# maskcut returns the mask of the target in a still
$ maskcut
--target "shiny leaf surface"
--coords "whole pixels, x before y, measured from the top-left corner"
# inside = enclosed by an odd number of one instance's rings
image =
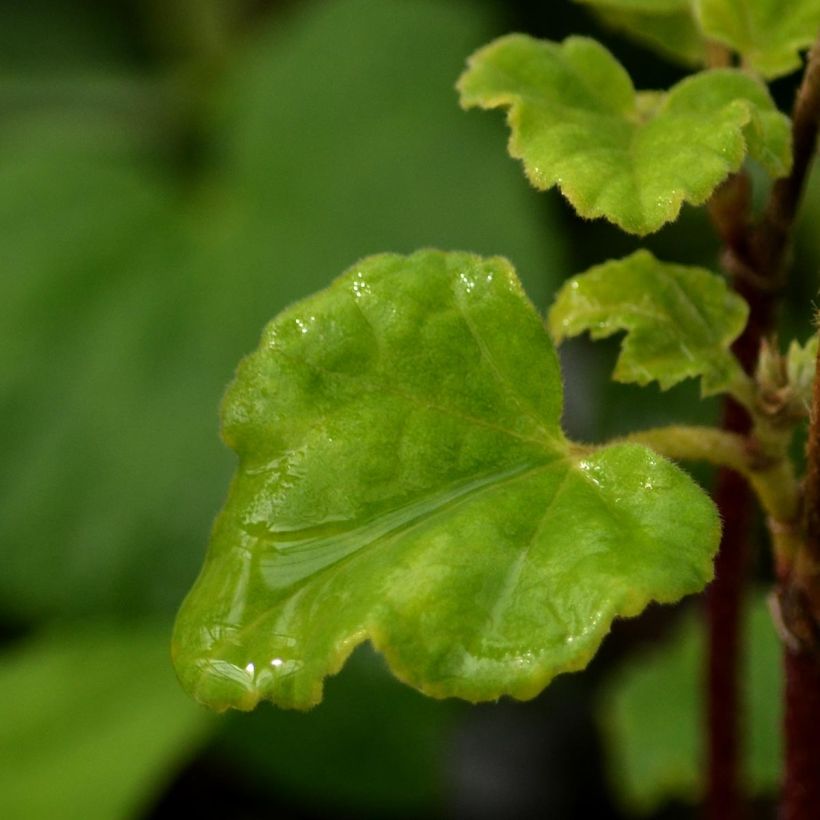
[[[263,697],[285,707],[307,708],[321,698],[323,677],[337,672],[355,646],[369,638],[397,676],[434,697],[457,696],[472,701],[536,695],[556,674],[585,666],[616,616],[635,616],[651,600],[672,601],[701,588],[709,580],[720,528],[712,503],[681,470],[642,447],[622,444],[591,453],[575,449],[559,428],[563,394],[556,355],[541,322],[506,260],[424,250],[411,256],[383,255],[362,260],[328,289],[285,311],[267,327],[258,350],[243,362],[223,405],[223,436],[241,459],[226,506],[215,526],[205,566],[178,617],[173,648],[178,674],[191,695],[212,707],[250,709]]]
[[[664,390],[687,378],[701,376],[704,396],[724,391],[742,377],[742,370],[728,347],[743,332],[749,309],[743,299],[731,291],[723,278],[704,269],[661,262],[644,249],[624,259],[603,263],[568,281],[559,292],[549,314],[549,327],[554,339],[558,342],[586,331],[595,339],[605,338],[619,331],[627,331],[613,376],[616,380],[644,385],[656,379]]]
[[[509,108],[510,154],[523,161],[526,174],[535,187],[544,190],[557,186],[583,218],[605,217],[630,233],[649,234],[677,217],[683,202],[701,205],[728,174],[738,169],[748,151],[775,176],[787,173],[790,163],[789,120],[777,112],[766,88],[744,73],[729,69],[704,72],[683,80],[666,93],[636,92],[626,71],[604,47],[588,38],[572,37],[560,44],[536,40],[524,35],[508,35],[475,52],[458,84],[463,107]]]

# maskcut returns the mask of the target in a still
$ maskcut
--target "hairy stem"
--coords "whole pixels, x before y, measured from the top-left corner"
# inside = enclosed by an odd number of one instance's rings
[[[685,426],[674,425],[639,431],[619,440],[644,444],[664,456],[676,460],[705,462],[725,469],[744,479],[754,491],[761,506],[769,517],[784,527],[794,522],[799,510],[799,486],[790,460],[784,457],[774,460],[760,460],[751,440],[730,430],[703,426]],[[732,497],[737,493],[734,481],[730,487]]]

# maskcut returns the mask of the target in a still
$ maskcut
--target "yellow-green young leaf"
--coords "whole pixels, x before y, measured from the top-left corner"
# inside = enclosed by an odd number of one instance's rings
[[[814,334],[802,345],[796,340],[791,341],[786,356],[786,374],[788,383],[797,401],[801,403],[808,409],[811,403],[816,370],[816,363],[818,352],[818,334]]]
[[[691,0],[575,0],[593,8],[597,17],[605,24],[669,58],[688,66],[703,66],[706,56],[704,38],[694,18]]]
[[[800,67],[800,51],[810,46],[817,36],[820,25],[820,0],[694,0],[695,12],[705,35],[727,45],[741,54],[744,60],[765,77],[771,79],[792,72]]]
[[[607,748],[612,784],[626,806],[639,813],[650,814],[666,801],[674,799],[693,803],[700,801],[705,788],[702,734],[703,713],[704,623],[695,612],[689,612],[667,643],[625,665],[604,690],[599,710]],[[743,777],[745,789],[754,794],[771,793],[780,785],[781,759],[781,682],[780,646],[763,595],[759,595],[748,605],[744,636],[743,698],[745,715]]]
[[[704,269],[661,262],[646,250],[640,250],[626,258],[601,264],[567,281],[559,292],[548,316],[550,332],[557,343],[588,330],[593,339],[605,338],[619,331],[627,331],[613,376],[618,381],[646,384],[656,379],[664,390],[687,378],[701,376],[703,396],[725,391],[743,377],[740,367],[728,348],[744,329],[749,309],[744,300],[729,289],[724,279]]]
[[[338,671],[356,645],[369,638],[398,677],[430,695],[480,701],[506,695],[533,698],[556,674],[585,666],[616,616],[635,616],[652,599],[668,603],[703,587],[710,577],[720,526],[711,501],[683,471],[643,447],[621,444],[590,453],[572,446],[561,432],[562,390],[557,356],[539,318],[506,260],[427,250],[409,256],[383,255],[362,260],[328,288],[282,313],[265,330],[259,349],[242,363],[223,405],[223,435],[241,460],[224,510],[216,523],[204,569],[177,617],[173,653],[181,682],[195,698],[215,708],[251,709],[262,697],[284,707],[306,708],[321,700],[323,678]]]
[[[744,73],[729,69],[703,72],[683,80],[666,93],[636,92],[626,71],[604,47],[589,38],[572,37],[560,44],[536,40],[524,35],[508,35],[475,52],[458,84],[463,107],[507,107],[511,133],[509,154],[522,160],[528,177],[534,186],[545,191],[556,184],[582,217],[604,217],[629,232],[644,236],[676,218],[683,202],[702,204],[726,176],[739,168],[748,151],[775,176],[786,174],[791,164],[789,120],[777,111],[765,87]]]

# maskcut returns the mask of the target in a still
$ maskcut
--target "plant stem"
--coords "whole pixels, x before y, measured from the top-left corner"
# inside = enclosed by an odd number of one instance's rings
[[[786,679],[785,694],[786,706],[784,730],[785,738],[785,777],[781,807],[780,820],[809,820],[817,817],[820,800],[820,757],[817,740],[820,723],[820,666],[815,655],[786,648],[784,654],[784,666]]]
[[[780,564],[781,574],[780,605],[783,624],[790,638],[784,648],[784,666],[786,678],[784,731],[786,747],[786,772],[781,810],[781,820],[808,820],[817,816],[820,805],[820,356],[816,365],[811,418],[807,446],[807,470],[804,488],[803,540],[797,553],[788,565]]]
[[[729,178],[710,203],[710,216],[725,246],[723,262],[735,288],[750,304],[749,323],[733,349],[747,373],[753,373],[761,343],[771,331],[778,291],[782,288],[791,235],[799,202],[815,151],[820,110],[820,52],[817,42],[812,50],[793,111],[793,166],[789,176],[774,183],[765,215],[757,225],[750,224],[750,187],[747,176],[742,173]],[[709,648],[708,659],[709,782],[706,815],[713,820],[734,820],[742,816],[743,806],[738,787],[740,715],[739,683],[739,640],[740,612],[748,552],[747,545],[751,514],[748,491],[738,477],[722,469],[718,476],[715,498],[724,522],[723,542],[716,564],[716,577],[706,593]],[[731,399],[724,410],[724,429],[743,435],[749,434],[749,418]]]
[[[632,433],[618,441],[644,444],[664,456],[677,460],[706,462],[725,469],[733,475],[745,479],[754,491],[764,511],[779,526],[784,528],[794,523],[799,511],[799,488],[790,459],[783,457],[773,460],[761,460],[749,440],[743,436],[725,429],[702,426],[685,426],[671,425]],[[733,482],[729,488],[734,498],[736,486]]]

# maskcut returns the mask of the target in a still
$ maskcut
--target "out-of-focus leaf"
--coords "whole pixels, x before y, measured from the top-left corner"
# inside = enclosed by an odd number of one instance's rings
[[[652,600],[669,602],[701,589],[710,577],[720,526],[712,503],[684,472],[642,447],[618,445],[590,454],[576,451],[560,431],[562,388],[555,350],[507,261],[459,253],[421,251],[411,256],[383,255],[362,260],[326,290],[299,303],[269,323],[258,350],[243,362],[223,406],[223,436],[240,457],[240,468],[215,529],[203,572],[182,608],[175,627],[174,656],[181,682],[194,697],[215,709],[252,709],[262,698],[289,708],[307,708],[321,700],[323,678],[338,671],[355,646],[369,638],[398,677],[434,697],[456,696],[472,701],[534,697],[557,674],[585,667],[617,616],[635,616]]]
[[[158,794],[184,762],[195,753],[213,725],[211,716],[188,702],[174,679],[167,656],[167,625],[125,626],[88,624],[60,630],[20,644],[4,654],[0,667],[0,817],[30,820],[109,820],[134,816]]]
[[[644,385],[656,379],[664,390],[686,378],[702,376],[702,392],[706,396],[729,389],[744,377],[739,364],[728,348],[744,329],[749,308],[742,298],[730,290],[723,278],[704,269],[661,262],[647,251],[641,250],[624,259],[603,263],[569,280],[559,292],[549,314],[550,331],[557,342],[588,330],[593,339],[601,339],[623,330],[627,331],[613,376],[616,380]]]
[[[622,668],[603,693],[600,712],[607,742],[613,784],[625,803],[639,813],[650,813],[667,800],[699,801],[704,789],[701,727],[705,708],[702,699],[702,671],[704,667],[703,623],[690,611],[666,644],[647,653]],[[744,671],[741,675],[746,699],[745,756],[744,777],[751,793],[771,792],[779,785],[781,766],[780,714],[781,710],[781,681],[780,646],[764,599],[762,595],[755,597],[747,612]]]
[[[215,752],[223,754],[248,777],[258,782],[259,787],[290,795],[319,810],[349,811],[381,817],[399,814],[433,818],[442,803],[444,760],[456,716],[464,714],[454,701],[433,701],[394,681],[374,652],[356,651],[341,674],[329,681],[323,703],[308,714],[263,707],[251,714],[233,715],[228,719]]]
[[[508,35],[475,52],[458,84],[464,107],[509,108],[510,154],[523,161],[525,172],[535,187],[544,190],[557,186],[583,218],[604,217],[628,232],[644,236],[676,218],[683,202],[702,204],[729,173],[738,169],[747,151],[777,177],[786,173],[791,165],[789,120],[777,111],[765,87],[740,71],[726,70],[703,72],[681,81],[666,94],[651,92],[637,94],[626,71],[603,46],[588,38],[572,37],[560,44],[535,40],[524,35]]]
[[[598,15],[604,23],[617,30],[623,32],[636,41],[664,56],[689,67],[701,66],[705,63],[706,55],[704,40],[690,12],[678,12],[667,14],[655,14],[600,9]]]
[[[452,86],[466,53],[487,37],[488,15],[477,8],[466,17],[458,3],[342,1],[302,6],[260,33],[228,73],[209,122],[212,150],[203,156],[203,180],[187,198],[133,147],[129,135],[134,111],[111,133],[80,117],[44,110],[22,130],[0,122],[0,266],[4,275],[0,309],[0,414],[4,457],[0,481],[0,607],[26,618],[44,613],[122,609],[171,611],[194,575],[232,465],[215,436],[217,401],[239,357],[254,346],[264,321],[294,299],[327,284],[326,275],[371,249],[443,244],[507,253],[521,263],[531,292],[542,305],[562,270],[563,238],[553,229],[550,215],[496,146],[497,131],[459,112]]]
[[[820,0],[694,0],[695,12],[705,35],[727,45],[741,54],[750,65],[766,78],[772,79],[799,69],[801,62],[799,52],[814,43],[820,24]]]
[[[816,363],[818,352],[818,336],[815,332],[802,346],[796,339],[791,341],[786,356],[786,373],[789,385],[797,398],[805,407],[807,411],[811,404],[812,392],[816,370]]]
[[[576,0],[594,8],[597,16],[606,24],[665,56],[689,66],[702,66],[706,58],[704,38],[693,16],[691,0],[613,0]]]

